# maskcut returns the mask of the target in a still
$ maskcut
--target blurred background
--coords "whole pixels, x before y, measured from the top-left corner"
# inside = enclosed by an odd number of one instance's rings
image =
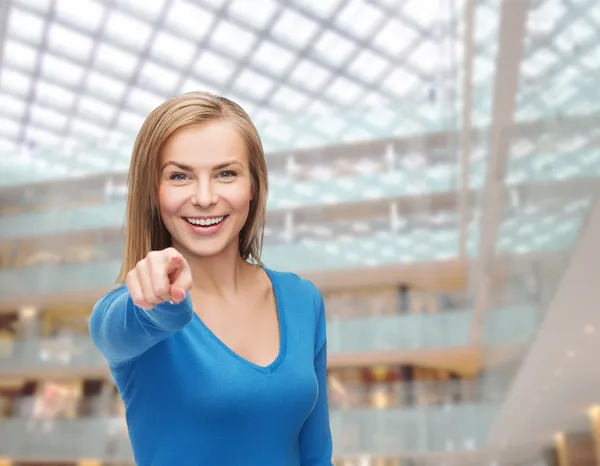
[[[264,252],[266,266],[295,272],[314,281],[324,294],[328,316],[330,407],[336,466],[583,466],[600,464],[600,306],[600,204],[596,203],[600,179],[600,104],[597,86],[600,76],[600,2],[593,0],[0,0],[0,466],[133,464],[120,400],[104,363],[87,336],[87,320],[95,300],[115,286],[121,255],[127,172],[134,137],[146,115],[167,98],[191,90],[206,90],[235,99],[249,112],[259,129],[267,154],[271,187]]]

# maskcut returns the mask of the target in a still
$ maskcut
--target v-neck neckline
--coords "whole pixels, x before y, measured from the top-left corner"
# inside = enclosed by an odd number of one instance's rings
[[[273,272],[262,264],[261,267],[271,282],[271,286],[274,294],[278,319],[279,335],[279,348],[278,353],[274,360],[269,364],[265,366],[257,364],[245,358],[233,350],[218,337],[201,319],[195,311],[193,313],[197,321],[205,331],[219,346],[236,359],[246,365],[260,372],[267,374],[273,372],[281,363],[285,357],[286,349],[286,331],[284,307],[280,289],[278,283],[277,278]]]

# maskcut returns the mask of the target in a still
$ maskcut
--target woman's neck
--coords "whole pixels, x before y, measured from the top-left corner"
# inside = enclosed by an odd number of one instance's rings
[[[232,247],[228,247],[217,255],[205,257],[182,253],[186,257],[191,269],[193,282],[192,289],[198,293],[207,294],[225,297],[231,297],[236,296],[251,274],[256,273],[256,267],[243,259],[240,255],[236,244],[231,244]]]

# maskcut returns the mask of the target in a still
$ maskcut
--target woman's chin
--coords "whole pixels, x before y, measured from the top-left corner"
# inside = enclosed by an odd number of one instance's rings
[[[194,256],[201,257],[203,258],[217,256],[222,254],[232,247],[237,248],[237,241],[227,241],[223,238],[218,238],[204,238],[200,241],[183,241],[180,243],[182,247]]]

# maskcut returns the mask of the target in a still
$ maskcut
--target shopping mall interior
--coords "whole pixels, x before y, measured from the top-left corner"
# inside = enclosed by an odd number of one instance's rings
[[[234,99],[250,114],[263,140],[269,172],[269,198],[262,260],[271,269],[292,271],[312,281],[323,293],[327,317],[329,402],[335,466],[600,466],[600,370],[595,358],[600,352],[600,203],[600,94],[595,90],[600,77],[600,1],[591,0],[0,0],[0,466],[134,465],[122,403],[105,361],[89,339],[88,318],[96,301],[115,286],[121,262],[129,161],[135,136],[146,116],[165,99],[190,91],[206,91]]]

